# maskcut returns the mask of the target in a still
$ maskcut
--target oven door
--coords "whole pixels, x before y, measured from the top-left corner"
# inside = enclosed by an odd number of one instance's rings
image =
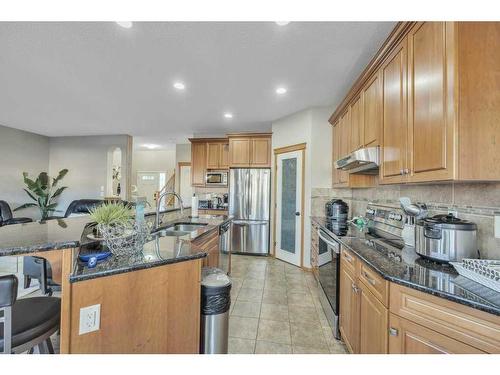
[[[322,229],[318,229],[319,243],[319,256],[318,260],[319,278],[319,282],[321,286],[320,300],[324,311],[333,329],[334,337],[339,337],[338,319],[339,311],[339,289],[340,267],[340,244]]]

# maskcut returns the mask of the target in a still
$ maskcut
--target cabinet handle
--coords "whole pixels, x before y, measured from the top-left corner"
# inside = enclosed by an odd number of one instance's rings
[[[410,172],[408,168],[407,167],[404,171],[405,174],[409,174]]]
[[[365,279],[372,285],[374,286],[376,285],[376,281],[374,279],[370,278],[368,274],[367,275],[366,271],[363,271],[362,274]]]
[[[354,262],[353,261],[353,258],[346,253],[342,253],[344,254],[344,258],[346,258],[346,260],[350,263]]]
[[[398,336],[398,329],[391,327],[389,329],[389,335],[392,336]]]
[[[360,290],[353,282],[352,285],[352,291],[357,294]]]
[[[404,175],[404,170],[402,169],[400,169],[400,175]]]

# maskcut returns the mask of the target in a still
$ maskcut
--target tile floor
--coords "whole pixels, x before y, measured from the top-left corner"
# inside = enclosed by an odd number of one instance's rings
[[[231,294],[232,298],[229,323],[229,354],[294,354],[323,353],[346,354],[346,349],[342,342],[334,339],[331,329],[320,304],[318,294],[318,285],[312,274],[304,271],[297,267],[269,257],[262,257],[238,255],[232,255],[232,269],[231,276],[233,283]]]

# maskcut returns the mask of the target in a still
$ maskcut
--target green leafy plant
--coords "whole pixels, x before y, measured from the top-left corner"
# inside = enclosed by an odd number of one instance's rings
[[[30,179],[27,172],[23,172],[24,183],[26,184],[27,188],[23,189],[27,194],[35,203],[26,203],[14,209],[15,211],[31,207],[38,207],[41,214],[41,221],[45,220],[54,212],[59,212],[56,209],[57,205],[56,198],[60,196],[67,187],[65,186],[61,187],[57,187],[58,184],[64,177],[68,173],[68,169],[63,169],[59,172],[57,177],[52,179],[51,183],[47,172],[41,172],[35,180]]]
[[[90,210],[90,216],[97,224],[106,225],[124,225],[131,224],[132,220],[132,210],[128,207],[120,203],[105,203],[95,208]]]

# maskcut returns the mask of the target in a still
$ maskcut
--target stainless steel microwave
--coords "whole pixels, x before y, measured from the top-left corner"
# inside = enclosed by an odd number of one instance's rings
[[[206,177],[205,182],[207,186],[227,186],[228,184],[228,171],[207,171],[206,173]]]

